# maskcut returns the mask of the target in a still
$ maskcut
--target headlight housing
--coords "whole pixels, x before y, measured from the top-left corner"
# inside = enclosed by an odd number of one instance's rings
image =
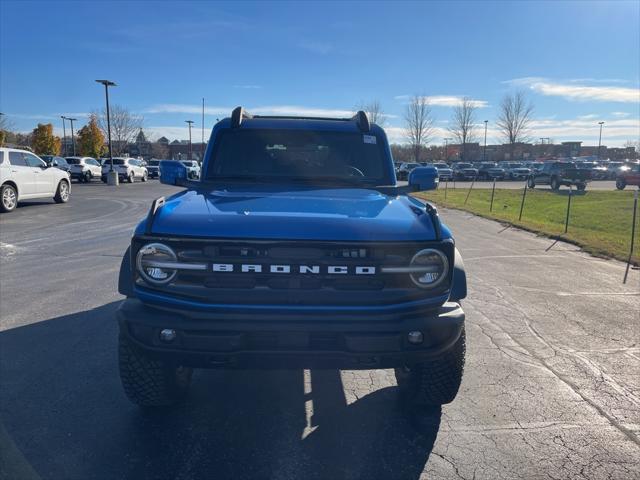
[[[164,285],[170,283],[177,274],[177,270],[170,268],[172,263],[177,262],[177,256],[171,247],[160,243],[150,243],[141,247],[136,256],[136,267],[139,274],[146,282],[155,285]]]
[[[449,262],[447,256],[442,252],[436,249],[423,249],[415,254],[410,263],[410,276],[414,284],[423,289],[432,289],[438,287],[447,279],[449,270]]]

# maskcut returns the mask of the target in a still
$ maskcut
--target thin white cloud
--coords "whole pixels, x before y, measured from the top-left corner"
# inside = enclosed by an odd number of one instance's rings
[[[625,118],[630,116],[631,114],[627,112],[617,111],[613,111],[615,112],[611,112],[611,115],[618,118]]]
[[[265,106],[247,107],[246,110],[250,113],[260,115],[308,116],[331,117],[349,117],[354,114],[354,110],[340,109],[329,109],[292,105],[274,105],[270,106]],[[201,114],[202,110],[201,105],[174,104],[158,104],[143,110],[143,113],[152,114],[180,113],[185,114]],[[205,114],[215,116],[229,116],[234,107],[230,106],[226,107],[213,106],[211,107],[205,107]]]
[[[566,83],[561,83],[540,77],[527,77],[523,78],[513,79],[502,83],[525,86],[537,93],[547,96],[555,96],[564,98],[573,101],[597,101],[630,103],[640,103],[640,89],[615,86],[599,86],[574,84],[570,82]]]
[[[629,83],[628,80],[613,78],[605,78],[601,79],[591,78],[576,78],[567,80],[572,83]]]
[[[587,115],[582,115],[577,117],[578,119],[585,120],[594,119],[599,117],[599,115],[595,114],[585,114]]]
[[[465,97],[460,95],[434,95],[434,96],[425,96],[430,105],[434,106],[451,107],[459,106]],[[488,102],[484,100],[470,99],[471,105],[477,108],[485,108],[489,106]],[[406,102],[412,97],[409,95],[397,95],[393,99]]]

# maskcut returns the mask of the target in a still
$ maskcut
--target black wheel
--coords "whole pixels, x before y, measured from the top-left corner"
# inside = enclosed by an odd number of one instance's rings
[[[585,191],[586,187],[586,184],[577,184],[576,187],[578,191]]]
[[[147,172],[144,172],[142,177],[141,180],[142,182],[146,182],[148,178],[148,176]]]
[[[528,188],[532,189],[535,188],[535,183],[533,178],[531,177],[529,177],[527,181],[527,184]]]
[[[86,183],[90,183],[92,179],[93,175],[92,174],[89,170],[88,172],[86,172],[83,178],[83,181]]]
[[[102,174],[101,179],[103,183],[107,183],[107,178],[104,174],[103,176]]]
[[[69,199],[70,191],[69,185],[67,181],[61,180],[58,186],[56,193],[53,200],[57,203],[67,203]]]
[[[134,403],[143,407],[158,407],[174,405],[182,400],[186,394],[191,381],[192,369],[184,367],[168,365],[161,361],[151,359],[142,354],[125,336],[119,335],[119,370],[121,382],[127,397]]]
[[[619,190],[624,190],[626,186],[626,183],[624,179],[622,179],[620,178],[616,180],[616,188]]]
[[[134,183],[134,176],[133,172],[131,172],[128,177],[127,181],[129,182],[127,183]]]
[[[5,212],[9,212],[13,211],[16,207],[18,198],[16,189],[12,185],[6,184],[1,187],[0,192],[0,211]]]
[[[462,380],[465,360],[465,331],[463,327],[460,337],[448,351],[433,360],[418,364],[395,369],[395,376],[403,398],[410,404],[426,407],[431,407],[449,403],[456,397]]]
[[[551,189],[556,191],[559,190],[560,186],[560,184],[557,178],[552,178],[550,183]]]

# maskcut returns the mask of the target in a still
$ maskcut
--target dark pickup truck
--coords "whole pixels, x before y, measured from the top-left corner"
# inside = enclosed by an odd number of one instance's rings
[[[547,162],[537,171],[532,172],[528,179],[527,184],[529,188],[533,188],[538,185],[550,185],[552,190],[557,190],[562,186],[574,186],[580,191],[584,191],[591,178],[589,170],[577,168],[574,162]]]
[[[157,199],[144,220],[138,225],[121,265],[118,289],[126,298],[118,309],[120,375],[126,395],[144,408],[173,404],[185,396],[193,368],[298,368],[395,369],[397,381],[407,405],[437,406],[453,401],[461,382],[465,355],[464,313],[459,303],[466,295],[466,279],[462,260],[449,229],[440,220],[435,207],[407,194],[411,191],[435,189],[439,181],[436,168],[419,166],[410,172],[407,186],[397,186],[391,153],[385,132],[360,111],[354,118],[336,119],[250,116],[239,107],[213,127],[199,180],[188,179],[185,165],[176,161],[160,161],[160,182],[186,188],[167,199]]]

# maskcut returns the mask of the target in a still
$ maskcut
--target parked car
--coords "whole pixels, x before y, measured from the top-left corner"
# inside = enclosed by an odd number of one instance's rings
[[[609,162],[606,168],[606,178],[610,180],[615,180],[620,172],[620,169],[625,166],[625,162]]]
[[[71,178],[79,181],[87,183],[91,181],[95,178],[100,178],[101,174],[101,168],[99,162],[95,159],[91,157],[67,157],[66,160],[70,166]]]
[[[550,185],[553,190],[558,190],[562,185],[567,186],[574,186],[581,191],[585,191],[587,183],[590,179],[589,171],[585,169],[577,169],[574,162],[563,162],[552,161],[544,163],[541,169],[531,174],[527,182],[529,188],[533,188],[538,185]]]
[[[115,157],[113,160],[113,169],[117,172],[120,182],[126,181],[129,183],[133,183],[135,179],[139,179],[143,182],[146,182],[148,177],[148,171],[143,160],[126,157]],[[111,168],[111,164],[108,160],[102,167],[101,172],[101,177],[103,182],[107,183],[107,175]]]
[[[632,164],[629,168],[624,170],[620,171],[616,179],[616,188],[619,190],[623,190],[628,185],[636,186],[640,187],[640,164]]]
[[[439,176],[440,180],[452,180],[453,178],[453,171],[449,165],[445,163],[441,162],[433,164],[433,166],[437,169]]]
[[[414,168],[421,167],[421,163],[411,162],[406,163],[402,163],[398,170],[396,174],[397,180],[407,180],[410,173]]]
[[[188,178],[197,179],[201,178],[200,177],[200,165],[197,161],[193,160],[183,160],[182,163],[184,165],[188,168],[187,169]]]
[[[156,159],[152,159],[148,161],[146,166],[148,173],[149,178],[159,178],[160,174],[159,166],[160,162],[160,160]]]
[[[124,392],[132,402],[149,409],[179,404],[187,393],[195,368],[300,368],[372,369],[394,368],[404,406],[434,409],[454,400],[461,384],[465,360],[465,317],[460,302],[468,292],[464,266],[450,231],[442,222],[434,206],[406,195],[410,191],[435,190],[438,172],[432,166],[413,169],[408,187],[396,186],[386,133],[360,112],[351,120],[244,116],[240,106],[231,115],[215,124],[204,161],[207,182],[213,182],[218,188],[201,188],[199,182],[186,179],[186,166],[178,161],[161,161],[161,182],[186,189],[169,197],[157,199],[138,226],[121,262],[117,288],[124,298],[117,308],[119,373]]]
[[[578,162],[575,162],[577,168],[581,169],[585,169],[589,171],[591,176],[591,180],[599,180],[606,179],[608,175],[607,168],[601,165],[594,161],[582,161]]]
[[[71,175],[71,167],[67,162],[65,158],[57,156],[49,155],[44,155],[40,157],[48,166],[57,168],[66,172],[70,178]]]
[[[65,203],[69,200],[70,192],[70,179],[67,172],[60,169],[48,166],[41,158],[30,152],[23,150],[7,148],[0,148],[0,211],[7,212],[14,210],[20,201],[29,199],[46,198],[53,198],[56,203]]]
[[[523,163],[517,162],[504,162],[500,165],[505,169],[505,178],[513,180],[526,180],[531,173],[531,169],[526,167]]]
[[[494,180],[492,179],[500,180],[504,180],[506,173],[504,169],[495,163],[491,162],[480,162],[478,169],[478,178],[484,180]]]
[[[453,164],[453,174],[455,179],[460,180],[469,180],[474,179],[478,177],[478,169],[474,168],[471,163],[462,162],[458,162]]]

